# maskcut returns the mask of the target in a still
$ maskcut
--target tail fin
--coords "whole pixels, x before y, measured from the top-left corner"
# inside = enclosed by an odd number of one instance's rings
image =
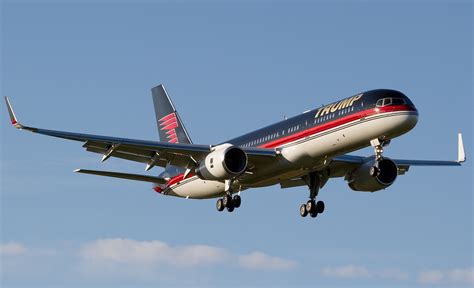
[[[176,110],[163,85],[162,84],[152,88],[152,94],[158,129],[160,141],[164,142],[177,143],[186,143],[191,144],[192,142]]]

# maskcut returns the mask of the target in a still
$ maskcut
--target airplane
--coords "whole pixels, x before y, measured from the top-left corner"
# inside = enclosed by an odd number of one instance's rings
[[[160,141],[141,140],[57,131],[20,125],[7,96],[5,100],[12,124],[15,128],[49,136],[82,142],[82,147],[91,152],[102,154],[102,162],[112,157],[143,163],[147,171],[157,166],[165,168],[158,176],[131,174],[118,172],[77,169],[77,173],[105,176],[153,183],[153,189],[160,194],[191,199],[202,199],[217,198],[216,210],[232,212],[241,206],[241,192],[248,189],[278,184],[283,188],[305,186],[309,187],[309,200],[301,205],[299,211],[302,217],[309,215],[314,218],[325,211],[325,203],[316,199],[321,188],[332,178],[344,177],[352,191],[373,192],[384,190],[393,184],[399,175],[405,174],[411,166],[460,166],[466,159],[461,132],[458,136],[458,159],[454,161],[436,160],[415,160],[393,159],[383,156],[384,148],[395,138],[413,129],[417,123],[419,113],[412,101],[400,91],[385,89],[370,90],[303,113],[296,116],[215,145],[199,145],[193,143],[177,111],[162,84],[151,89]],[[370,146],[374,148],[374,155],[366,157],[346,154]]]

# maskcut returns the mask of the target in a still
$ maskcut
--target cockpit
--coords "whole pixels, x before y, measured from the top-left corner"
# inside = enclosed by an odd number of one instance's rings
[[[388,97],[386,98],[378,99],[376,103],[376,107],[394,106],[401,105],[407,105],[407,103],[405,99],[404,98]]]

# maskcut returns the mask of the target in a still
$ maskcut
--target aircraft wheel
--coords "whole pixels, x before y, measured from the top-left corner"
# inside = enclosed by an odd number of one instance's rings
[[[323,213],[325,209],[325,203],[322,201],[318,201],[316,204],[316,209],[315,209],[317,213]]]
[[[307,209],[306,204],[302,204],[300,207],[300,214],[302,217],[306,217],[308,214],[308,213]]]
[[[229,212],[233,212],[235,207],[233,205],[229,205],[228,207],[227,205],[227,211]]]
[[[316,204],[315,206],[315,201],[313,200],[308,200],[306,204],[306,211],[309,213],[315,212]]]
[[[310,216],[313,218],[317,217],[318,213],[319,212],[312,212],[311,211]]]
[[[378,167],[374,166],[372,166],[369,171],[369,175],[373,177],[378,176],[376,175],[380,172],[379,171]]]
[[[241,204],[241,197],[238,195],[234,195],[232,202],[233,202],[233,206],[236,208],[239,208]]]
[[[226,194],[222,199],[223,201],[223,205],[226,207],[230,207],[231,205],[232,199],[230,195]]]
[[[222,199],[218,199],[216,203],[216,207],[219,212],[220,210],[220,212],[224,210],[225,206],[224,207],[223,201]]]

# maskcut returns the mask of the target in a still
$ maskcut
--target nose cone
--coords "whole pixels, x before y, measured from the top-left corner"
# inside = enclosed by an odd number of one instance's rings
[[[406,122],[406,126],[408,129],[409,130],[413,129],[416,125],[418,121],[418,114],[415,109],[414,113],[410,115],[407,116]]]
[[[411,108],[408,112],[407,110],[406,113],[400,114],[396,116],[391,117],[391,124],[393,125],[391,131],[392,136],[396,137],[406,133],[413,129],[416,125],[418,121],[418,114],[415,110],[411,110]]]

